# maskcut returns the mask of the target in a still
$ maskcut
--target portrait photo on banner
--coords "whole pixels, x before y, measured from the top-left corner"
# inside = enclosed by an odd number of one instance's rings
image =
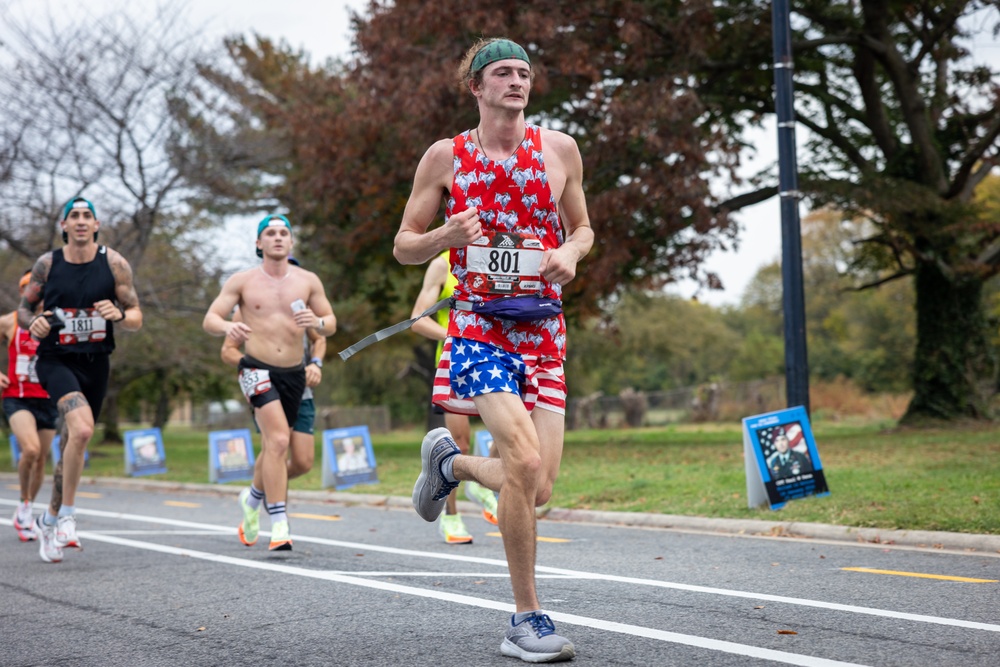
[[[377,465],[367,425],[354,427],[323,431],[323,486],[342,489],[359,484],[378,484]]]

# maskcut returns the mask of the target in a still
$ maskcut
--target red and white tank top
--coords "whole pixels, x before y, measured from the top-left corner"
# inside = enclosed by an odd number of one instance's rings
[[[8,346],[9,365],[7,374],[10,382],[0,395],[4,398],[48,398],[48,395],[39,383],[35,370],[35,364],[37,356],[38,341],[32,337],[28,331],[16,325],[15,332]]]
[[[453,139],[454,175],[450,195],[446,203],[446,217],[473,207],[478,209],[484,235],[478,242],[464,248],[452,248],[450,258],[451,271],[458,282],[454,291],[455,299],[465,301],[491,300],[513,296],[532,295],[561,299],[561,285],[546,282],[537,272],[544,250],[559,248],[564,242],[564,233],[545,170],[540,127],[526,123],[524,138],[515,153],[503,160],[491,160],[477,147],[468,130]],[[448,335],[489,343],[515,353],[565,358],[565,322],[562,315],[531,322],[515,322],[452,309]]]

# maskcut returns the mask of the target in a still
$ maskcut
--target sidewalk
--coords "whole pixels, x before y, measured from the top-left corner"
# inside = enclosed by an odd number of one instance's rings
[[[896,546],[1000,556],[1000,535],[993,535],[911,530],[893,530],[783,521],[712,518],[643,513],[595,511],[555,508],[539,509],[539,517],[544,520],[679,530],[683,531],[793,539],[808,539],[858,543],[871,545]],[[243,486],[168,482],[145,479],[123,478],[85,478],[81,479],[81,488],[92,485],[225,496],[238,494]],[[328,491],[306,491],[290,489],[289,499],[359,505],[412,511],[411,499],[407,497]],[[480,512],[479,505],[459,500],[459,511],[475,515]],[[17,475],[0,472],[0,480],[9,484],[17,484]]]

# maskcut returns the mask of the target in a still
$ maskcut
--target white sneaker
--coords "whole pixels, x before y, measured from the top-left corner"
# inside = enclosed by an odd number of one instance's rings
[[[55,543],[58,548],[72,548],[83,549],[77,535],[75,516],[71,515],[58,517],[55,533]]]
[[[36,539],[33,528],[32,506],[30,502],[18,504],[13,519],[13,525],[18,534],[19,538],[22,542],[32,541]]]
[[[48,562],[60,562],[63,557],[62,549],[56,545],[55,536],[56,526],[45,525],[40,515],[33,524],[34,532],[39,542],[39,552],[43,561]]]

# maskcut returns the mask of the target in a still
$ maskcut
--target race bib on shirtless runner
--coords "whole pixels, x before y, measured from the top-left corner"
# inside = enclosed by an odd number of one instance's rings
[[[249,368],[243,368],[239,374],[239,382],[244,395],[249,402],[253,397],[264,393],[271,389],[272,384],[268,370]]]
[[[483,237],[466,247],[467,284],[472,292],[484,295],[499,295],[516,296],[537,294],[543,288],[539,270],[544,251],[541,241],[533,235],[508,232],[486,232]]]
[[[65,346],[79,343],[103,341],[107,335],[107,322],[95,308],[64,308],[65,325],[59,332],[59,344]]]
[[[17,354],[15,362],[15,373],[19,382],[29,382],[38,384],[39,380],[36,371],[36,364],[37,357],[33,355],[21,354]]]

